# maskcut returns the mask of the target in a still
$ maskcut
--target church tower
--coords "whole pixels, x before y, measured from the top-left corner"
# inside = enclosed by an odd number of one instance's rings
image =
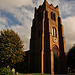
[[[46,0],[44,0],[43,4],[38,7],[40,8],[35,8],[35,13],[33,21],[33,24],[31,28],[31,32],[30,47],[31,56],[30,65],[30,72],[37,73],[49,73],[53,74],[56,73],[54,74],[62,73],[66,73],[67,69],[66,62],[66,55],[65,40],[64,35],[62,21],[61,23],[61,18],[59,16],[59,10],[58,6],[55,7],[51,4],[50,6]]]

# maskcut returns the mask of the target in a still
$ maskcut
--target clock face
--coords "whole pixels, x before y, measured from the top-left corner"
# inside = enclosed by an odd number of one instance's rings
[[[53,38],[53,42],[57,42],[57,39],[55,38]]]

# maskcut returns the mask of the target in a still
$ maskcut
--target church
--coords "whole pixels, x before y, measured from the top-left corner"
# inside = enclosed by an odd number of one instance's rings
[[[35,6],[35,12],[33,22],[33,24],[31,28],[31,32],[30,47],[30,72],[35,73],[44,73],[59,74],[65,74],[67,71],[67,62],[66,55],[67,57],[66,52],[65,41],[63,27],[62,23],[61,18],[59,15],[59,10],[58,6],[54,7],[51,3],[50,5],[46,0],[44,0],[43,4],[38,7],[40,8],[36,8]]]

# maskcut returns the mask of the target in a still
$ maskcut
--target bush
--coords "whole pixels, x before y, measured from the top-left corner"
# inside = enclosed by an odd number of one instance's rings
[[[3,67],[5,68],[1,68],[0,71],[0,75],[13,75],[13,74],[11,70],[9,66],[9,68]]]

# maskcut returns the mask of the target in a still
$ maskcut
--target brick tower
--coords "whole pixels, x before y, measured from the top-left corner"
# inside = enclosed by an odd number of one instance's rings
[[[30,72],[37,73],[52,73],[50,74],[59,73],[66,73],[67,69],[66,62],[66,55],[65,40],[63,30],[63,26],[61,22],[61,18],[59,16],[59,11],[58,6],[55,7],[51,4],[50,6],[46,0],[44,0],[43,4],[38,7],[40,8],[35,8],[35,13],[33,21],[33,24],[31,28],[31,32],[30,47],[31,56],[30,67]]]

